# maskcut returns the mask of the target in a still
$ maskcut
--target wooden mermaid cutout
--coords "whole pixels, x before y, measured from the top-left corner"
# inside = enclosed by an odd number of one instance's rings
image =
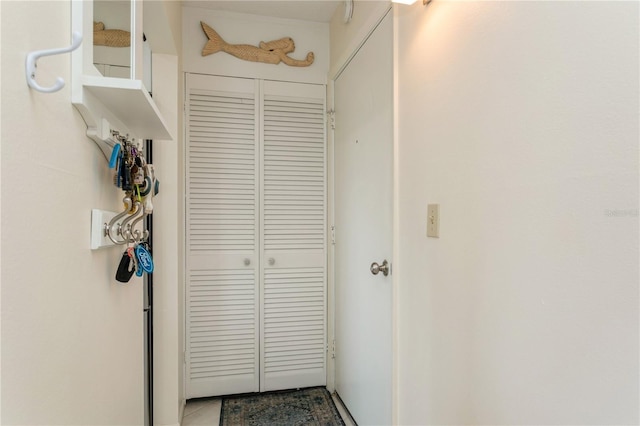
[[[289,66],[304,67],[311,65],[314,61],[314,53],[310,51],[307,55],[305,60],[298,60],[291,58],[287,55],[295,50],[295,44],[292,38],[288,37],[268,42],[260,42],[259,47],[243,44],[230,44],[224,41],[216,31],[205,23],[201,21],[201,25],[208,39],[202,51],[202,56],[205,56],[222,51],[244,60],[256,62],[262,62],[272,64],[277,64],[282,62]]]

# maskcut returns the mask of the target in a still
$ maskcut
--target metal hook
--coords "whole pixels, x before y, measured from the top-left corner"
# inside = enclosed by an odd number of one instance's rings
[[[123,203],[125,203],[125,210],[117,215],[107,224],[105,224],[105,233],[108,238],[115,244],[121,245],[126,243],[126,240],[120,241],[116,241],[111,234],[112,233],[112,229],[122,217],[129,213],[132,207],[132,199],[129,197],[123,197]],[[121,226],[119,224],[119,232]]]
[[[133,206],[135,209],[134,213],[132,214],[121,223],[120,229],[120,233],[126,242],[132,243],[136,242],[133,235],[132,230],[132,225],[128,224],[136,218],[143,209],[140,201],[135,201]]]
[[[50,87],[41,87],[35,80],[35,73],[37,66],[37,61],[40,57],[45,56],[54,55],[71,52],[79,47],[82,41],[82,35],[78,32],[73,32],[72,37],[72,43],[70,47],[34,51],[27,54],[25,67],[27,83],[32,88],[40,92],[49,93],[56,92],[64,87],[64,80],[58,76],[54,85]]]
[[[139,243],[143,241],[148,239],[149,235],[149,231],[147,230],[141,231],[137,229],[133,230],[133,237],[136,243]],[[141,221],[147,217],[150,213],[145,208],[143,216],[142,215],[134,221],[131,225],[131,229],[135,228],[136,225]]]
[[[131,229],[135,228],[136,225],[150,214],[153,213],[153,205],[150,197],[145,199],[144,204],[144,214],[133,222],[131,225]],[[133,230],[135,242],[139,243],[145,241],[149,238],[149,231],[147,230],[141,231],[137,229]]]

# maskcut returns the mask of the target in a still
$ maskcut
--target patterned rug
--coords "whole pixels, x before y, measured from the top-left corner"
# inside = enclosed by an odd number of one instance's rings
[[[303,425],[326,426],[341,426],[345,425],[328,391],[323,386],[292,391],[284,391],[238,396],[222,397],[222,409],[220,419],[220,426],[299,426]]]

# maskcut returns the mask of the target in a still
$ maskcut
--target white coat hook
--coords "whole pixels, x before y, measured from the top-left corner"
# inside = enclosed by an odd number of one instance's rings
[[[29,53],[26,58],[26,77],[28,85],[35,90],[46,93],[51,93],[60,90],[64,85],[64,81],[62,78],[58,77],[55,84],[50,87],[41,87],[35,80],[35,73],[37,65],[37,60],[42,56],[56,55],[70,52],[78,48],[82,41],[82,35],[77,32],[73,32],[72,37],[72,43],[69,47],[53,49],[34,51]]]

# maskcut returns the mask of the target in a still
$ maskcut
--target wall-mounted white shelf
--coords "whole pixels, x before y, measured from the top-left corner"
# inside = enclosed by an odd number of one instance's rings
[[[130,50],[131,78],[104,77],[94,65],[93,26],[94,18],[92,0],[72,0],[72,30],[82,34],[84,38],[83,44],[71,53],[71,84],[72,102],[82,116],[87,126],[87,134],[100,148],[108,161],[115,142],[112,136],[112,129],[123,135],[128,135],[130,139],[145,139],[164,140],[173,139],[162,115],[142,82],[143,73],[142,48],[142,0],[130,0],[130,7],[132,43]]]
[[[163,117],[146,89],[141,80],[129,80],[125,79],[91,76],[84,75],[82,80],[84,89],[91,93],[120,121],[137,137],[148,139],[173,139]]]

